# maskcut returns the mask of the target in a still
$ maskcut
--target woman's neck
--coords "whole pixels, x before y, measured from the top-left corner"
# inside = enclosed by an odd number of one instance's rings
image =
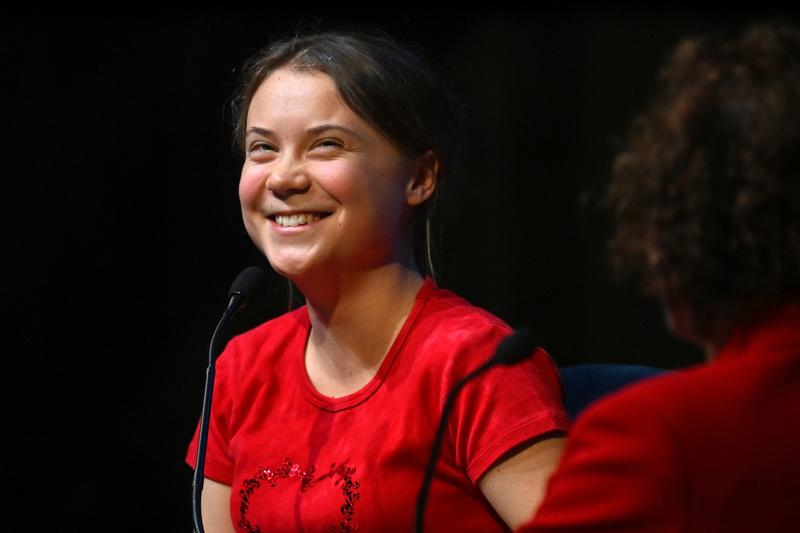
[[[411,310],[423,281],[421,276],[417,271],[395,263],[370,272],[352,273],[318,287],[299,286],[306,297],[311,325],[311,332],[306,350],[306,366],[310,379],[321,393],[333,396],[341,396],[357,391],[374,376]]]

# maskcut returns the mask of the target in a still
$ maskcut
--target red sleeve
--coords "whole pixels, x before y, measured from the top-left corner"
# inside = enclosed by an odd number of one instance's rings
[[[493,368],[466,385],[454,405],[450,423],[451,435],[455,444],[456,461],[465,468],[469,479],[477,485],[479,479],[493,464],[514,447],[551,432],[566,432],[570,423],[563,409],[560,383],[553,363],[548,354],[539,348],[526,360],[513,366],[500,366]],[[497,344],[509,332],[497,329],[483,339],[473,339],[472,347],[477,348],[483,355],[482,362],[489,358]]]
[[[686,489],[681,485],[683,463],[663,417],[644,394],[623,394],[599,402],[579,418],[572,431],[558,470],[550,480],[546,497],[533,521],[520,529],[518,533],[549,532],[661,532],[684,531],[683,523]]]

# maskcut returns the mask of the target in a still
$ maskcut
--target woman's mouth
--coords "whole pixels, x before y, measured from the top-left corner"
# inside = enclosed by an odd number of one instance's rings
[[[276,215],[269,217],[282,227],[294,227],[309,224],[317,221],[329,215],[329,213],[297,213],[299,214],[283,215]]]

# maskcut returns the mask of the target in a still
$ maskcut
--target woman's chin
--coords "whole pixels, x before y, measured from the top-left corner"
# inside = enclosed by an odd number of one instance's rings
[[[297,266],[277,265],[271,263],[272,268],[281,276],[286,278],[294,282],[301,280],[309,276],[310,272],[310,269]]]
[[[313,278],[321,270],[316,264],[306,261],[294,260],[289,260],[285,258],[277,259],[268,258],[269,262],[272,268],[280,275],[296,283],[303,280]]]

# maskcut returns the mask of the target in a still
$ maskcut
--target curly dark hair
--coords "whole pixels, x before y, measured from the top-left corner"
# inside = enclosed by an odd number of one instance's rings
[[[608,196],[616,219],[616,231],[610,243],[611,260],[618,271],[636,277],[648,292],[666,303],[675,302],[693,309],[693,329],[701,336],[728,329],[765,307],[796,296],[800,291],[800,32],[787,26],[763,24],[754,25],[737,40],[716,36],[687,39],[679,43],[659,75],[659,92],[649,108],[633,122],[626,147],[616,158]]]

